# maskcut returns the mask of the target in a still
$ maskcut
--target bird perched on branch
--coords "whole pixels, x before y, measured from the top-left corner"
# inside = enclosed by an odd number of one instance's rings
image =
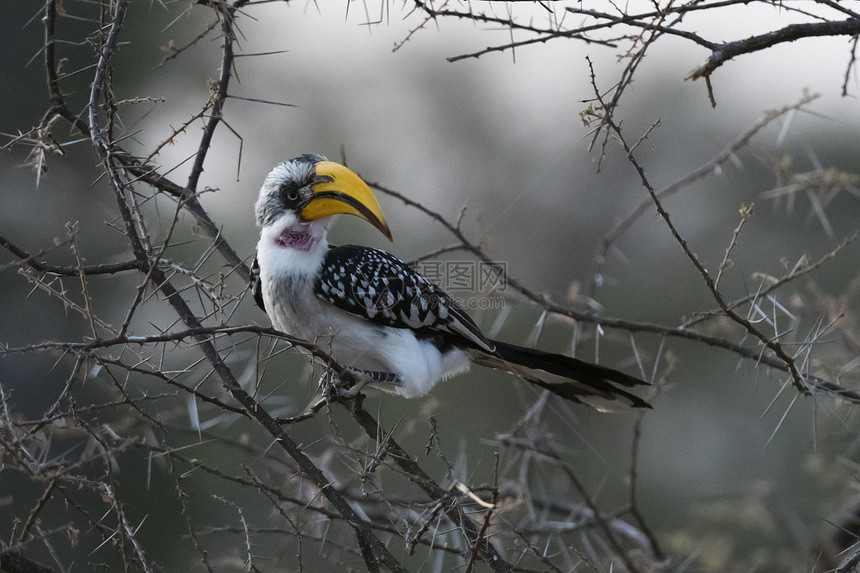
[[[391,240],[391,233],[374,193],[357,175],[345,167],[316,155],[303,155],[275,167],[266,178],[255,206],[256,220],[261,232],[253,267],[255,299],[278,330],[319,345],[359,380],[408,398],[424,395],[439,381],[468,370],[471,363],[506,371],[570,400],[586,403],[604,411],[624,406],[650,407],[643,399],[618,387],[631,387],[647,383],[615,370],[568,357],[488,339],[450,296],[404,262],[384,251],[356,245],[330,246],[326,234],[335,214],[350,214],[366,220]]]

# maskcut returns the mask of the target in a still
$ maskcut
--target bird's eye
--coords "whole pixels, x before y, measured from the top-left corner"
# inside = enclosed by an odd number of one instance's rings
[[[279,189],[281,200],[287,203],[294,203],[298,201],[300,197],[299,188],[294,184],[285,184]]]

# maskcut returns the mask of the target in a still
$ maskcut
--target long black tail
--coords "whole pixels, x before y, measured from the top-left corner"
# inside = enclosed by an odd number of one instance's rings
[[[628,387],[633,387],[649,383],[615,370],[562,355],[550,353],[497,341],[491,341],[496,347],[494,354],[476,349],[470,350],[470,357],[476,364],[513,373],[534,384],[572,401],[588,404],[602,411],[612,411],[624,406],[651,408],[649,404],[638,396],[616,387],[613,383]]]

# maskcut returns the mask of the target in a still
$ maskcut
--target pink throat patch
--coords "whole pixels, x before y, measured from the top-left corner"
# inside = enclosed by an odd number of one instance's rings
[[[315,241],[311,234],[306,232],[297,231],[289,229],[285,229],[275,238],[275,243],[282,247],[291,248],[304,251],[309,250]]]

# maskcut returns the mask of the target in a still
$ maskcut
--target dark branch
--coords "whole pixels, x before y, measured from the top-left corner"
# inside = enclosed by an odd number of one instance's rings
[[[836,22],[823,22],[796,24],[792,24],[776,31],[736,41],[715,45],[706,63],[692,71],[688,78],[694,80],[704,77],[708,78],[714,71],[728,61],[737,56],[752,53],[770,48],[780,43],[791,42],[801,39],[814,37],[847,35],[854,36],[860,34],[860,19],[850,18],[845,20]]]
[[[34,255],[22,249],[4,237],[0,234],[0,244],[21,260],[17,263],[33,268],[37,271],[60,276],[96,275],[105,274],[114,274],[120,272],[132,270],[140,270],[140,264],[136,261],[128,261],[117,263],[107,263],[94,265],[70,266],[64,266],[54,265],[37,260],[38,255]]]

